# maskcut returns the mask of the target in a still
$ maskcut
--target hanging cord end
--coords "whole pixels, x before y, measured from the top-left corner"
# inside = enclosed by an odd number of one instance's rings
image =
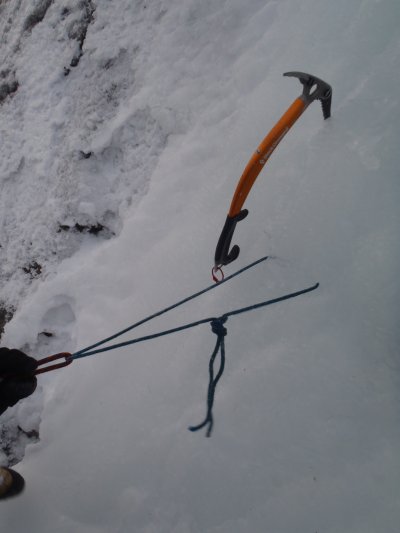
[[[214,422],[212,410],[213,408],[215,393],[217,384],[223,373],[225,365],[225,351],[224,338],[227,334],[227,330],[224,325],[227,320],[227,316],[223,316],[210,321],[212,330],[217,336],[217,340],[216,345],[210,359],[209,366],[209,381],[207,397],[207,411],[206,416],[203,422],[196,426],[190,426],[188,429],[193,432],[195,432],[208,425],[206,437],[210,438],[212,431]],[[214,366],[215,358],[220,350],[220,367],[217,374],[214,379]]]

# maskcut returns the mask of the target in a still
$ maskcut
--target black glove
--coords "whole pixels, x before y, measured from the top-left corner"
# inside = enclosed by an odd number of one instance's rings
[[[0,415],[9,407],[13,406],[21,399],[30,395],[35,391],[37,384],[36,378],[33,374],[37,366],[37,361],[18,350],[5,348],[0,348]]]

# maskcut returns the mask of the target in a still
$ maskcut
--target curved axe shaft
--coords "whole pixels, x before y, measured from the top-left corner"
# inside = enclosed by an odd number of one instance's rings
[[[283,75],[298,78],[303,86],[303,93],[297,97],[271,130],[259,146],[249,161],[239,181],[234,194],[226,221],[218,242],[215,253],[215,267],[226,265],[233,261],[239,256],[240,248],[236,245],[229,251],[236,224],[247,216],[248,211],[241,209],[257,177],[277,146],[292,126],[314,100],[321,100],[324,119],[330,118],[330,114],[332,94],[332,89],[330,85],[322,80],[310,74],[299,72],[288,72]]]

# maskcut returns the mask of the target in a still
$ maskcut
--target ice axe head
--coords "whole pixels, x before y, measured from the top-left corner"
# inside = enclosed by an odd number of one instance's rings
[[[324,119],[329,118],[331,114],[332,88],[329,84],[318,78],[310,74],[295,71],[293,72],[288,72],[284,73],[284,76],[297,77],[303,86],[303,91],[301,98],[307,106],[316,99],[321,101]]]

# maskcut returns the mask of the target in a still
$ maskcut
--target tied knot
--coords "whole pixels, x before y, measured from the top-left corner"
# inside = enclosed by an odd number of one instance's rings
[[[227,330],[224,326],[224,322],[225,323],[227,319],[226,317],[221,317],[223,318],[213,319],[211,322],[211,326],[213,334],[214,333],[219,337],[223,337],[227,335]]]

